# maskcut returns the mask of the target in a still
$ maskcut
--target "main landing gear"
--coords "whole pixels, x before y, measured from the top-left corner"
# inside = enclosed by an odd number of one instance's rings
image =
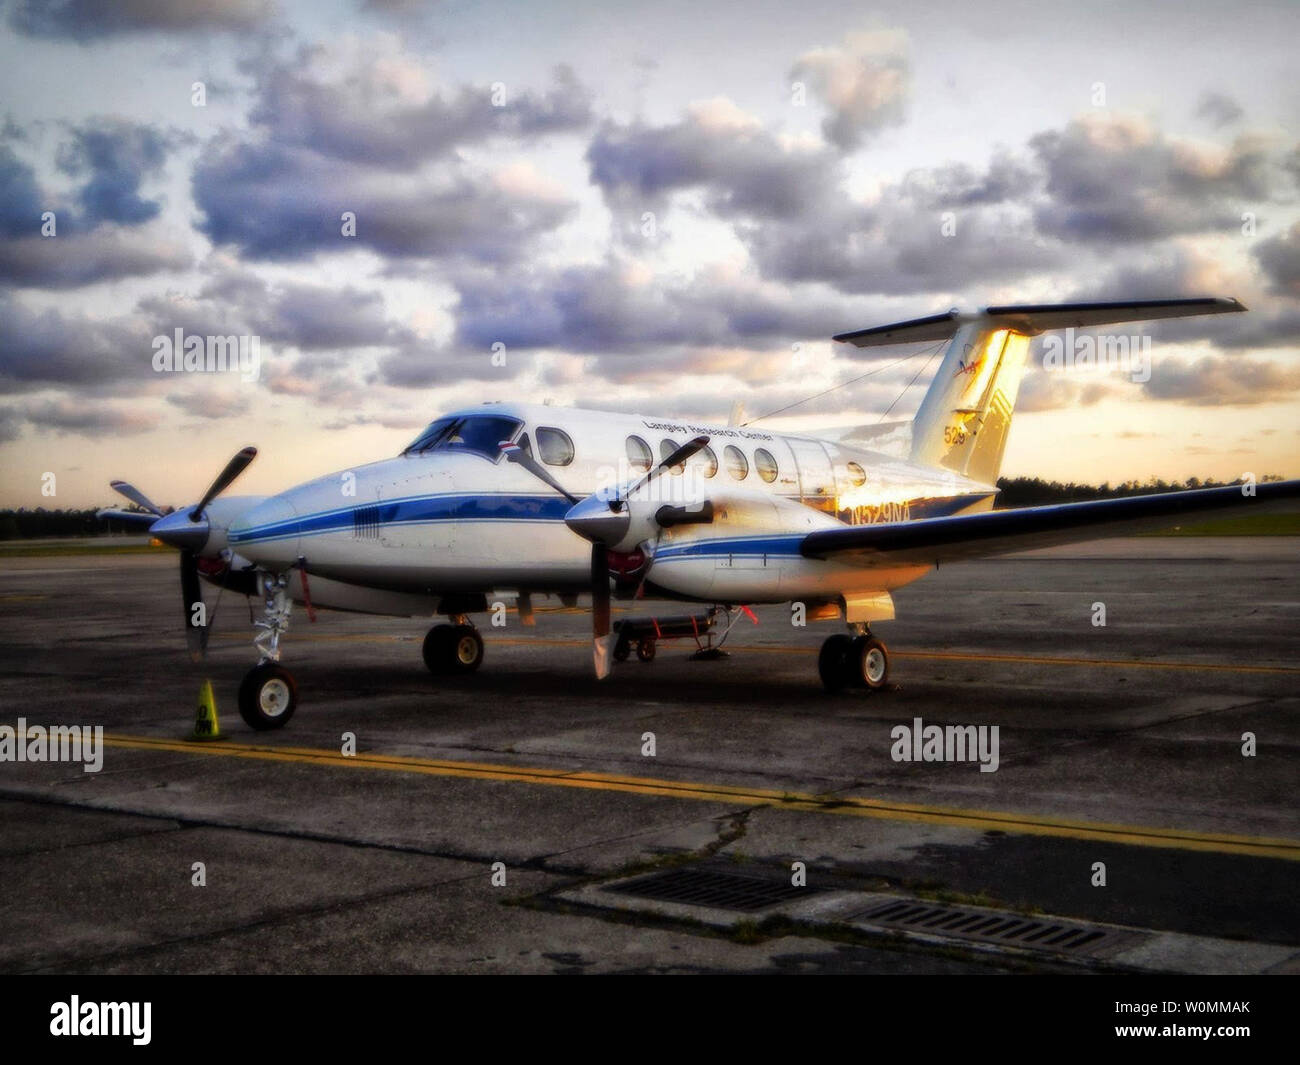
[[[288,628],[292,602],[288,589],[288,575],[260,572],[257,577],[264,604],[263,620],[254,622],[255,627],[262,630],[253,640],[260,655],[259,663],[244,677],[239,690],[239,712],[244,721],[255,730],[266,731],[283,727],[292,717],[297,705],[296,685],[290,672],[279,664],[279,638]]]
[[[856,635],[839,634],[831,636],[823,643],[819,656],[818,666],[821,679],[828,692],[836,692],[849,688],[882,689],[888,684],[889,666],[888,650],[883,642],[872,635],[864,624]]]
[[[430,629],[423,643],[423,658],[430,672],[436,675],[462,675],[471,673],[478,669],[484,657],[484,643],[477,630],[463,614],[453,618],[454,624],[439,624]]]

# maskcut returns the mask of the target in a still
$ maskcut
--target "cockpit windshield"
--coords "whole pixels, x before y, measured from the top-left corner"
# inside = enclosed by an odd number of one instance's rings
[[[511,440],[522,424],[518,419],[492,415],[454,415],[435,420],[401,454],[453,451],[465,451],[475,453],[495,461],[500,454],[500,442]]]

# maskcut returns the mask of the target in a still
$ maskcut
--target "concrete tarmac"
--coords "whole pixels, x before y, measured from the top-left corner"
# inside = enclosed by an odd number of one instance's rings
[[[419,647],[430,620],[296,612],[282,661],[296,676],[301,706],[286,729],[256,734],[238,716],[235,691],[254,659],[245,600],[204,588],[215,617],[207,662],[192,666],[185,653],[175,555],[6,558],[0,564],[0,726],[100,725],[108,736],[99,773],[68,763],[0,761],[0,970],[10,972],[1050,972],[1150,966],[1167,971],[1296,971],[1300,957],[1300,818],[1294,793],[1300,774],[1300,538],[1147,539],[1114,541],[947,567],[895,595],[899,619],[875,627],[891,648],[891,691],[826,695],[816,677],[816,650],[835,624],[792,625],[789,607],[762,607],[734,628],[724,661],[692,662],[689,643],[663,642],[653,663],[624,662],[602,683],[591,678],[589,620],[582,610],[542,609],[532,630],[510,612],[502,629],[479,617],[488,652],[481,672],[463,679],[432,678]],[[600,885],[631,873],[686,867],[789,882],[796,862],[823,899],[887,896],[1124,927],[1145,941],[1142,954],[1083,957],[850,931],[838,921],[770,920],[780,907],[729,924],[604,892]],[[895,761],[893,729],[922,723],[998,727],[997,772],[966,762]],[[225,741],[186,744],[202,679],[213,680]],[[680,613],[672,604],[635,604],[625,614]],[[340,753],[351,732],[357,756]]]

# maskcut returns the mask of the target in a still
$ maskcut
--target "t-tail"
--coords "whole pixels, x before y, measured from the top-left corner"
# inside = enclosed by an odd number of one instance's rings
[[[912,423],[910,460],[919,464],[946,469],[986,485],[997,482],[1031,338],[1048,330],[1093,327],[1117,323],[1245,311],[1245,307],[1235,299],[1194,298],[1096,303],[994,306],[975,313],[950,312],[916,320],[836,335],[833,339],[864,347],[924,341],[949,341],[939,368]]]

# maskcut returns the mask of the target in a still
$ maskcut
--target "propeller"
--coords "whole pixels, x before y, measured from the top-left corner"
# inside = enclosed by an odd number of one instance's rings
[[[257,448],[248,445],[236,454],[212,483],[201,500],[189,513],[190,520],[195,522],[199,520],[209,503],[236,479],[257,455]]]
[[[519,444],[508,441],[502,441],[499,445],[508,462],[519,465],[552,488],[572,504],[576,504],[580,502],[579,498],[569,492],[540,464],[526,451]]]
[[[205,655],[209,632],[206,624],[197,624],[195,607],[203,603],[201,586],[199,576],[197,555],[189,549],[181,549],[180,554],[180,575],[186,633],[187,645],[192,661],[198,661]]]
[[[614,506],[615,501],[621,503],[670,469],[682,465],[707,445],[710,437],[701,435],[679,447],[620,494],[616,492],[610,503],[610,510],[618,509]]]
[[[249,446],[236,453],[213,481],[199,502],[189,509],[160,508],[135,486],[120,480],[111,481],[109,486],[150,513],[146,515],[130,511],[103,510],[101,516],[140,523],[148,517],[150,535],[180,550],[180,579],[187,643],[192,658],[197,660],[205,654],[209,633],[207,626],[198,622],[196,606],[203,603],[199,569],[199,554],[209,539],[210,527],[205,511],[215,497],[229,487],[257,455],[257,448]]]
[[[610,492],[602,491],[581,500],[569,492],[518,444],[506,441],[499,444],[507,460],[521,466],[552,488],[573,505],[565,517],[566,524],[575,532],[591,542],[591,578],[594,668],[597,679],[603,679],[610,671],[610,658],[611,604],[609,551],[625,540],[633,522],[628,499],[666,471],[683,464],[708,444],[709,436],[698,436],[675,450],[634,482]],[[650,518],[659,527],[713,521],[713,508],[707,501],[699,511],[681,507],[660,507]]]
[[[593,635],[593,662],[597,680],[604,679],[610,672],[610,651],[608,638],[611,628],[611,600],[608,549],[603,543],[593,543],[591,555],[592,609]]]
[[[144,493],[127,482],[119,480],[110,481],[110,487],[145,510],[158,517],[162,517],[171,510],[165,511],[152,502]]]

